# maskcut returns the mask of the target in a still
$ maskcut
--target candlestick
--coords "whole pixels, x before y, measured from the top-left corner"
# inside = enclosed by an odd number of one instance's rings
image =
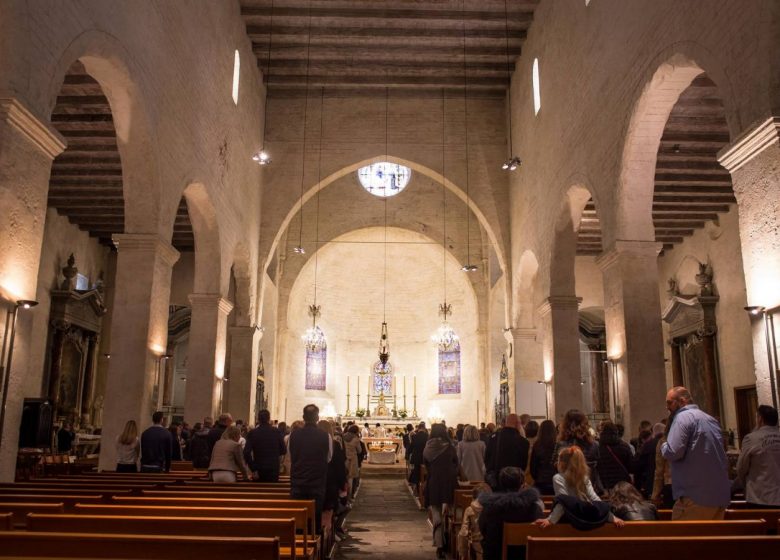
[[[404,374],[403,379],[403,408],[405,412],[407,408],[406,395],[406,377]]]
[[[417,375],[413,376],[413,411],[412,413],[413,417],[417,417],[416,402],[416,376]]]
[[[346,395],[347,399],[345,415],[347,416],[351,416],[350,403],[350,385],[349,376],[347,376],[347,391]]]
[[[397,403],[396,399],[397,383],[397,376],[393,376],[393,412],[394,412],[393,416],[396,417],[398,416]]]

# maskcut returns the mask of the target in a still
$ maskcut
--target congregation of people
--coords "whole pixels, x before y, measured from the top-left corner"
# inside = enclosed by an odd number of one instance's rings
[[[669,415],[654,424],[643,420],[636,437],[627,441],[622,426],[608,420],[593,428],[582,411],[568,410],[558,425],[550,419],[538,423],[527,415],[508,414],[502,425],[459,425],[453,428],[437,422],[428,430],[425,423],[408,427],[404,440],[409,468],[408,483],[423,496],[433,530],[433,541],[439,558],[444,558],[448,549],[444,521],[447,511],[453,508],[456,489],[471,488],[473,500],[465,511],[457,540],[459,559],[501,560],[503,523],[534,523],[542,530],[556,523],[566,523],[579,530],[589,530],[610,523],[621,529],[627,521],[658,520],[658,509],[672,509],[672,520],[722,520],[733,495],[744,495],[747,507],[758,509],[780,509],[780,435],[777,409],[766,405],[758,406],[755,430],[744,437],[736,467],[728,465],[727,440],[718,421],[697,407],[686,387],[674,387],[667,393],[666,404]],[[552,508],[547,512],[542,497],[552,497]]]

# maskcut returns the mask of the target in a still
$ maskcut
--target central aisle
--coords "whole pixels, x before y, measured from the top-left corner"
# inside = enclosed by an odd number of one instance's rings
[[[430,560],[436,558],[436,549],[432,545],[431,531],[426,512],[418,510],[416,503],[412,497],[402,476],[369,476],[363,479],[354,507],[347,520],[349,538],[341,542],[337,560],[357,560],[361,559],[382,560]]]

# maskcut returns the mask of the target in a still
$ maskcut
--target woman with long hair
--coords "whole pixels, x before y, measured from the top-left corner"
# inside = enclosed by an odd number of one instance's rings
[[[138,462],[140,451],[140,443],[137,426],[134,420],[127,421],[122,433],[118,437],[116,441],[117,463],[116,472],[138,472]]]
[[[597,492],[603,493],[603,488],[599,479],[597,468],[600,456],[600,449],[593,436],[587,416],[582,412],[576,409],[570,409],[565,415],[562,422],[555,450],[553,454],[552,465],[556,466],[558,462],[558,456],[563,449],[574,445],[578,446],[584,455],[593,478],[592,483]]]
[[[457,454],[444,424],[434,424],[423,451],[423,458],[428,474],[424,495],[426,504],[429,510],[433,527],[433,538],[434,544],[437,548],[437,558],[445,558],[444,535],[444,509],[454,503],[454,495],[457,484],[458,461]]]
[[[589,477],[590,471],[584,454],[578,446],[574,445],[562,449],[558,455],[557,464],[558,473],[553,477],[553,483],[556,499],[553,509],[547,518],[534,521],[539,527],[545,528],[560,521],[566,514],[567,520],[571,520],[571,512],[582,513],[584,517],[573,520],[585,524],[590,523],[595,526],[606,521],[612,522],[618,527],[625,525],[622,519],[616,517],[605,507],[588,509],[580,507],[582,504],[591,505],[602,502],[594,490]],[[592,518],[584,519],[585,514],[593,515]],[[602,515],[601,508],[605,515],[600,519],[596,518]]]
[[[620,439],[617,426],[609,420],[602,424],[598,443],[599,447],[598,477],[604,489],[609,492],[618,482],[631,482],[632,460],[632,453],[628,443]]]
[[[609,500],[611,504],[611,509],[614,515],[626,521],[650,521],[658,519],[656,507],[650,502],[646,501],[638,490],[628,482],[622,481],[615,484],[609,494]]]
[[[553,495],[553,476],[556,474],[557,470],[553,462],[553,456],[556,446],[556,439],[557,433],[555,423],[550,420],[545,420],[540,424],[537,438],[533,445],[529,465],[529,472],[533,480],[534,487],[539,491],[541,495]]]

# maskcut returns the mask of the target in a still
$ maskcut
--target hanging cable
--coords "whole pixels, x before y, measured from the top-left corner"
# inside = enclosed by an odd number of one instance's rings
[[[477,266],[472,264],[470,258],[470,210],[469,171],[469,135],[467,73],[467,36],[465,10],[465,0],[462,0],[462,7],[463,45],[463,81],[464,103],[464,118],[465,134],[466,156],[465,160],[466,174],[465,180],[466,185],[467,241],[467,258],[462,270],[466,272],[472,272],[477,270]]]
[[[306,56],[307,56],[305,85],[306,93],[303,120],[302,166],[300,186],[300,193],[299,212],[300,216],[299,237],[299,244],[292,250],[297,254],[306,254],[302,244],[303,216],[303,208],[304,186],[306,162],[306,136],[308,109],[309,95],[310,59],[311,27],[311,2],[309,2],[307,8],[308,15],[307,34],[307,45]]]
[[[446,166],[445,143],[445,95],[444,88],[442,88],[441,112],[442,120],[442,160],[441,164],[442,174],[442,187],[443,211],[442,215],[443,219],[443,241],[442,245],[443,271],[443,301],[446,307],[447,297],[447,284],[446,265],[447,243],[446,220],[446,188],[445,184],[446,178]]]
[[[508,16],[508,5],[507,0],[504,0],[505,14],[505,61],[507,80],[508,112],[508,123],[509,133],[508,135],[509,159],[502,164],[502,169],[512,171],[521,165],[521,160],[514,155],[513,146],[512,114],[511,105],[511,72],[509,60],[509,39]]]
[[[265,74],[266,82],[266,97],[264,106],[262,140],[262,148],[251,158],[260,165],[267,165],[271,163],[271,157],[265,149],[266,141],[266,135],[268,108],[268,102],[271,78],[272,51],[273,29],[274,5],[274,0],[271,0],[270,13],[270,19],[269,32],[267,65]]]

